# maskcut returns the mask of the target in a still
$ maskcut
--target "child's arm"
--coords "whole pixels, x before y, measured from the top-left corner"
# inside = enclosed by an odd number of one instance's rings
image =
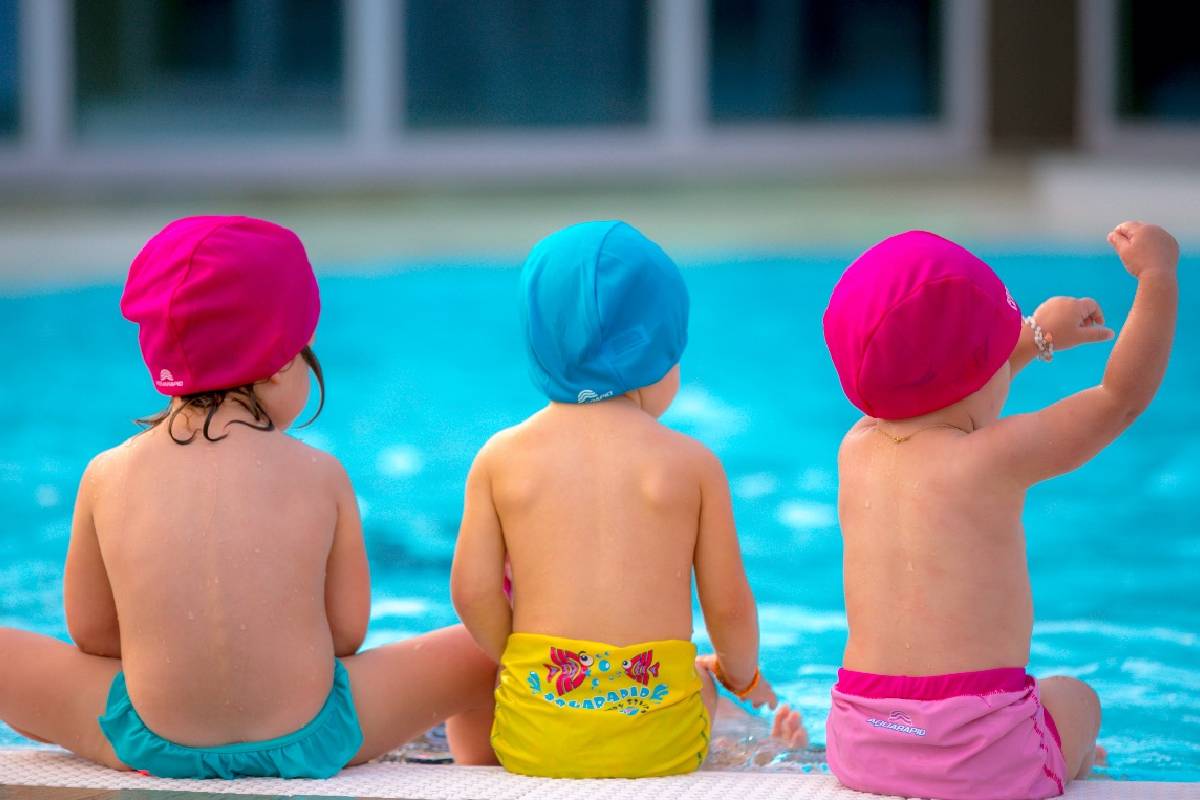
[[[89,464],[81,480],[73,515],[72,529],[64,573],[64,606],[68,630],[77,647],[82,651],[94,655],[119,658],[121,654],[120,634],[117,611],[111,587],[102,558],[92,512],[92,496],[102,455]]]
[[[356,653],[365,639],[370,613],[370,575],[357,500],[348,476],[342,466],[332,457],[328,457],[334,469],[333,480],[336,494],[337,516],[333,540],[326,564],[325,599],[327,621],[332,635],[335,657],[346,657]]]
[[[727,478],[719,460],[705,449],[699,461],[701,472],[701,506],[694,562],[697,589],[707,629],[716,654],[716,663],[711,665],[724,679],[726,686],[735,692],[752,685],[758,675],[759,685],[745,697],[757,706],[767,703],[774,709],[777,700],[770,686],[758,673],[759,634],[756,604],[745,574],[735,527]]]
[[[1175,326],[1178,290],[1176,272],[1179,246],[1169,234],[1157,226],[1128,221],[1118,226],[1108,237],[1130,274],[1139,280],[1133,307],[1110,356],[1101,385],[1078,393],[1038,412],[1009,417],[982,431],[980,439],[988,444],[988,455],[1025,486],[1077,468],[1115,439],[1148,405],[1161,382],[1167,363]]]
[[[1091,298],[1053,297],[1041,304],[1032,315],[1033,319],[1051,339],[1056,351],[1068,349],[1084,343],[1106,341],[1115,335],[1110,328],[1105,327],[1103,313],[1096,301]],[[1014,376],[1037,357],[1038,351],[1032,328],[1027,324],[1022,324],[1019,340],[1009,361],[1011,372]]]
[[[500,521],[493,503],[489,467],[491,446],[489,442],[478,454],[467,477],[463,516],[451,572],[451,591],[454,607],[471,635],[488,656],[499,662],[512,628],[512,609],[504,591],[505,560],[506,550]]]

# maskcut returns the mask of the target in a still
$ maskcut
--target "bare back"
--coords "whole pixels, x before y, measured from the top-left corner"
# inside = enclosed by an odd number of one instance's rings
[[[272,738],[300,728],[317,714],[330,690],[334,653],[325,604],[326,565],[339,512],[328,469],[328,457],[279,432],[265,433],[230,425],[228,439],[213,443],[198,439],[186,447],[173,443],[160,426],[101,456],[93,465],[95,530],[119,617],[121,655],[131,701],[150,729],[175,742],[198,746]]]
[[[651,640],[690,639],[692,630],[691,579],[701,505],[701,487],[694,457],[699,444],[668,429],[635,407],[609,402],[583,408],[553,405],[495,439],[491,492],[513,568],[515,606],[513,629],[624,645]]]
[[[850,634],[843,663],[849,669],[891,675],[930,675],[1003,667],[1024,667],[1028,660],[1032,620],[1032,604],[1021,518],[1025,487],[998,480],[976,450],[973,434],[944,429],[927,430],[899,444],[874,429],[874,420],[864,419],[845,436],[839,457],[839,513],[844,541],[844,584]]]

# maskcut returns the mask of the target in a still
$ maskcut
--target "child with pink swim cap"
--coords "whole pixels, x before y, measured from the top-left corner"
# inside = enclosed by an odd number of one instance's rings
[[[999,418],[1012,376],[1036,357],[1049,362],[1056,351],[1113,338],[1097,303],[1087,298],[1052,297],[1023,320],[1015,302],[991,268],[960,246],[927,232],[908,232],[876,244],[850,266],[835,288],[824,318],[825,337],[847,397],[866,415],[845,436],[839,454],[839,514],[844,543],[844,583],[849,635],[827,725],[827,755],[831,770],[847,787],[877,793],[967,800],[1057,797],[1068,781],[1088,774],[1095,756],[1101,709],[1095,691],[1074,677],[1035,679],[1027,674],[1033,614],[1021,513],[1029,486],[1077,468],[1114,440],[1150,404],[1165,371],[1176,319],[1178,244],[1158,226],[1126,221],[1107,237],[1138,286],[1132,310],[1109,358],[1101,385],[1077,393],[1037,412]]]
[[[142,421],[148,429],[92,460],[81,480],[64,576],[66,622],[75,645],[21,631],[0,628],[0,718],[31,737],[56,743],[100,764],[167,777],[328,777],[343,767],[377,757],[446,718],[452,753],[462,763],[495,763],[489,742],[496,667],[460,625],[360,653],[371,609],[368,566],[354,490],[338,460],[283,433],[307,405],[310,370],[322,379],[311,345],[321,306],[317,284],[300,240],[283,226],[245,217],[193,217],[174,221],[149,241],[132,264],[121,305],[124,316],[139,325],[142,351],[154,385],[171,399],[166,411]]]

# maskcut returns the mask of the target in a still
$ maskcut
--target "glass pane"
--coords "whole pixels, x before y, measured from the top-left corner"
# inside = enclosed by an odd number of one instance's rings
[[[647,120],[647,4],[641,0],[490,0],[482,5],[475,0],[409,0],[406,4],[406,88],[407,124],[415,128],[637,124]]]
[[[1167,120],[1200,120],[1200,48],[1195,40],[1200,23],[1200,9],[1193,3],[1165,2],[1161,0],[1126,0],[1121,5],[1119,53],[1121,65],[1117,108],[1122,117]]]
[[[285,132],[303,135],[339,129],[343,118],[342,63],[342,9],[339,0],[75,0],[77,115],[80,132],[91,140],[124,140],[219,134],[234,137]]]
[[[908,118],[936,116],[940,106],[940,3],[936,0],[851,0],[836,3],[823,0],[711,0],[710,96],[713,118],[718,121]]]
[[[20,81],[18,40],[19,24],[18,0],[0,0],[0,137],[10,136],[17,132],[19,124],[19,97]]]

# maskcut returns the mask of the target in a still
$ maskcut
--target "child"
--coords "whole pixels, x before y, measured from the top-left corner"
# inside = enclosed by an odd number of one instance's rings
[[[839,456],[841,525],[844,539],[844,583],[850,631],[827,725],[827,755],[832,772],[847,786],[869,792],[949,798],[1044,798],[1059,795],[1069,780],[1088,775],[1101,716],[1097,696],[1085,683],[1065,676],[1036,681],[1026,674],[1033,616],[1021,513],[1028,487],[1081,466],[1117,437],[1149,404],[1164,374],[1175,323],[1177,243],[1158,226],[1126,222],[1107,237],[1138,285],[1134,306],[1109,359],[1102,385],[1077,393],[1040,411],[998,419],[1012,376],[1036,357],[1049,362],[1056,351],[1113,337],[1093,299],[1051,298],[1023,321],[1012,297],[988,266],[958,245],[929,233],[910,232],[882,241],[849,266],[834,291],[824,319],[826,340],[848,398],[867,415],[846,434]]]
[[[501,763],[513,772],[554,777],[640,777],[693,771],[706,757],[716,697],[706,663],[727,688],[757,706],[777,700],[758,670],[757,613],[741,560],[727,483],[718,459],[698,442],[658,423],[679,388],[679,361],[687,340],[688,295],[678,268],[659,247],[622,222],[589,222],[558,231],[535,246],[521,276],[521,308],[533,379],[551,403],[521,424],[494,435],[478,454],[467,480],[464,514],[452,572],[452,595],[460,616],[481,647],[502,664],[492,742]],[[697,667],[692,631],[692,568],[716,658]],[[506,556],[512,561],[512,606],[503,586]]]
[[[145,421],[149,429],[91,461],[81,481],[64,577],[67,626],[76,646],[22,631],[0,628],[0,718],[31,737],[53,742],[101,764],[168,777],[330,777],[344,766],[374,758],[447,717],[452,752],[463,763],[494,763],[488,742],[496,667],[459,626],[355,655],[366,632],[370,601],[368,568],[354,492],[337,460],[284,434],[309,398],[308,370],[323,378],[310,346],[319,313],[318,288],[303,247],[294,234],[276,224],[243,217],[192,217],[173,222],[147,244],[131,266],[121,308],[139,326],[142,350],[156,388],[172,398],[166,411]]]

